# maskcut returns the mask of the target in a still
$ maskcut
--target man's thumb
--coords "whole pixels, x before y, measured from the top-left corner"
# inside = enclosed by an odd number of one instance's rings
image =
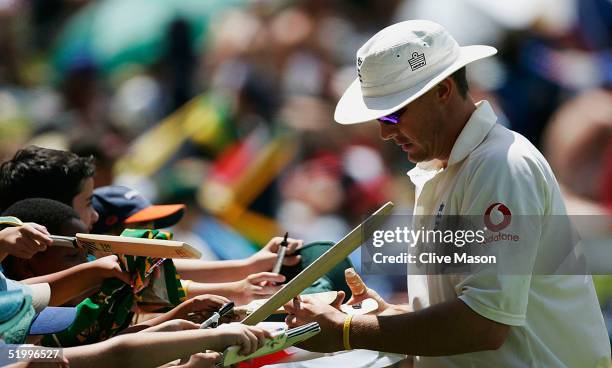
[[[346,294],[345,293],[344,291],[338,291],[336,297],[336,298],[331,304],[334,308],[339,309],[343,302]]]

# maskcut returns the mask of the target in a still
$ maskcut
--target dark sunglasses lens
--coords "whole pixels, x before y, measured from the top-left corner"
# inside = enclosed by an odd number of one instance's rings
[[[392,115],[385,116],[378,119],[378,121],[384,124],[393,125],[397,124],[399,121],[399,120],[395,114],[390,114]]]

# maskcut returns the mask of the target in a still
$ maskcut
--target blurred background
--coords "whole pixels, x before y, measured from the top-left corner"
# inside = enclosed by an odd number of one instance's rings
[[[174,229],[175,237],[200,247],[206,260],[247,257],[273,236],[289,235],[306,241],[337,240],[382,203],[392,199],[400,211],[410,212],[413,198],[411,184],[405,174],[411,167],[402,151],[379,140],[377,123],[341,127],[332,121],[336,101],[355,76],[355,51],[378,30],[400,20],[423,18],[442,23],[461,44],[488,44],[498,48],[499,54],[467,67],[472,97],[489,100],[500,117],[500,122],[530,139],[547,157],[561,184],[570,214],[611,214],[612,201],[612,1],[608,0],[516,0],[509,2],[478,0],[314,0],[310,1],[268,0],[0,0],[0,160],[10,158],[18,148],[31,144],[95,156],[97,163],[96,186],[121,184],[136,188],[155,203],[187,203],[187,215]],[[393,301],[405,301],[405,276],[368,277],[368,283]],[[595,276],[608,327],[612,329],[612,283],[608,276]],[[612,249],[610,226],[601,226],[590,233],[604,248]],[[359,252],[350,256],[359,267]]]

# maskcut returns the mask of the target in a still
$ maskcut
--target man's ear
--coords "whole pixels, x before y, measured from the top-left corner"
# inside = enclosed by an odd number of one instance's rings
[[[436,87],[435,93],[436,99],[440,102],[445,104],[449,102],[452,94],[456,87],[452,79],[453,78],[449,76],[439,83]]]

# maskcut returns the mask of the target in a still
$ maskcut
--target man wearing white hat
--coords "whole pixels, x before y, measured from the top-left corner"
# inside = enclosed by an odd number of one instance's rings
[[[414,215],[470,215],[487,216],[494,212],[503,217],[505,227],[515,215],[549,216],[566,214],[557,182],[546,160],[525,138],[496,123],[497,117],[487,101],[474,102],[468,93],[464,66],[497,53],[493,47],[479,45],[460,47],[444,28],[430,21],[412,20],[387,27],[372,37],[357,52],[358,77],[345,92],[336,108],[335,119],[340,125],[378,120],[382,139],[395,142],[417,166],[407,174],[416,187]],[[408,305],[389,305],[371,289],[359,299],[354,298],[349,303],[368,297],[377,299],[380,307],[376,315],[347,316],[332,307],[305,301],[285,306],[289,313],[287,323],[292,326],[318,320],[324,332],[308,341],[306,347],[320,351],[334,351],[358,348],[414,355],[416,367],[610,367],[610,345],[590,275],[412,275],[408,276]],[[540,226],[522,239],[538,257],[546,257],[548,250],[554,248],[555,228]]]

